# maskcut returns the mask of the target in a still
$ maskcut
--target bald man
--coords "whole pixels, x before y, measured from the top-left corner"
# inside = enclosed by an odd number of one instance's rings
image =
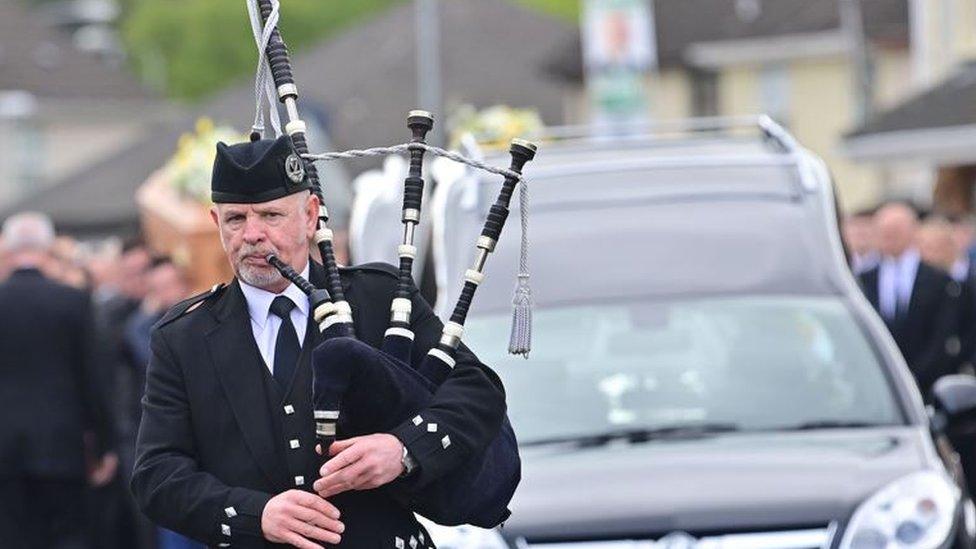
[[[0,381],[0,483],[0,545],[6,549],[36,548],[81,549],[89,547],[86,529],[85,504],[88,488],[103,486],[112,480],[117,466],[111,422],[106,400],[95,371],[95,355],[91,302],[86,292],[51,281],[42,270],[48,263],[55,233],[49,219],[35,212],[15,215],[4,222],[0,239],[12,271],[8,279],[0,283]]]
[[[903,203],[891,203],[880,208],[874,218],[878,246],[881,257],[877,266],[862,273],[859,277],[866,296],[885,322],[915,377],[923,396],[927,399],[932,385],[938,377],[947,373],[960,352],[960,341],[956,335],[955,316],[961,287],[941,270],[923,261],[916,246],[919,224],[917,215],[913,209]]]

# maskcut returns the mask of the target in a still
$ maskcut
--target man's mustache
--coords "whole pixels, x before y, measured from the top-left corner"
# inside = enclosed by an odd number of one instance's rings
[[[262,259],[266,258],[271,253],[278,254],[277,250],[273,247],[267,246],[263,246],[243,245],[237,254],[238,260],[242,260],[248,257],[258,257]]]

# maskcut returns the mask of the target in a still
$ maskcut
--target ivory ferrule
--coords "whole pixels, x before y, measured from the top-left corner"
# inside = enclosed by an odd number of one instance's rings
[[[297,133],[306,133],[307,129],[306,123],[300,119],[296,119],[289,122],[285,125],[285,130],[288,135],[293,135]]]
[[[287,97],[292,96],[297,98],[298,94],[298,90],[296,85],[292,83],[283,84],[277,88],[277,92],[279,96],[279,98],[283,99]]]
[[[465,273],[464,277],[466,281],[474,283],[476,285],[480,285],[483,281],[485,277],[485,273],[472,269],[468,269]]]
[[[441,344],[453,349],[457,349],[464,332],[464,327],[457,323],[448,321],[444,326],[440,341]]]
[[[483,235],[478,237],[477,243],[477,247],[486,250],[490,252],[494,251],[496,241],[489,237]]]
[[[332,241],[333,237],[333,233],[331,229],[324,227],[317,229],[315,235],[315,239],[316,245],[325,241]]]
[[[429,356],[435,357],[440,360],[444,363],[449,367],[453,369],[456,363],[455,360],[440,349],[436,348],[432,348],[428,353]]]
[[[414,340],[414,333],[410,330],[404,328],[396,327],[391,327],[386,330],[384,336],[396,336],[403,337],[410,340]]]
[[[313,313],[313,317],[315,321],[320,323],[326,318],[331,315],[335,314],[337,310],[335,306],[332,302],[326,302],[316,307]]]
[[[417,253],[417,247],[412,245],[406,244],[402,244],[398,246],[398,257],[408,257],[415,260]]]

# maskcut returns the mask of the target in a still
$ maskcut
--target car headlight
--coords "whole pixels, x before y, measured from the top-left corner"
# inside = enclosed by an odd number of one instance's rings
[[[921,471],[896,480],[875,493],[857,508],[846,530],[840,545],[841,549],[884,549],[890,547],[913,549],[933,549],[943,544],[950,535],[961,494],[959,489],[945,474],[934,471]]]
[[[485,529],[466,525],[462,526],[450,527],[438,525],[418,515],[417,518],[427,530],[438,549],[509,549],[508,545],[497,529]]]

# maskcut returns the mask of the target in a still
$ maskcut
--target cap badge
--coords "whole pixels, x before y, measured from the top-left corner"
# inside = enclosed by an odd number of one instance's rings
[[[285,172],[288,178],[293,182],[297,184],[302,182],[305,177],[305,169],[302,160],[295,154],[290,154],[285,161]]]

